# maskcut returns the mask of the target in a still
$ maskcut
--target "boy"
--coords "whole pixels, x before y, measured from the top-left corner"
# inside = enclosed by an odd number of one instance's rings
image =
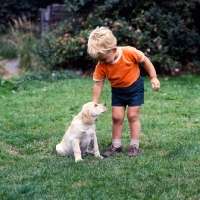
[[[123,119],[124,121],[126,107],[128,106],[127,112],[127,116],[130,128],[131,139],[130,146],[127,156],[137,156],[139,152],[139,143],[141,127],[139,116],[140,108],[144,101],[144,85],[143,80],[140,76],[140,72],[138,63],[141,63],[149,75],[151,80],[152,87],[157,91],[160,87],[160,83],[157,78],[155,68],[147,57],[140,51],[135,48],[128,46],[121,47],[117,46],[117,41],[110,29],[106,27],[98,27],[90,33],[88,41],[88,51],[89,55],[98,61],[93,76],[94,83],[92,101],[98,103],[104,84],[104,79],[107,78],[110,82],[112,94],[112,144],[108,151],[107,151],[102,155],[106,157],[112,156],[116,152],[122,152],[122,141]]]

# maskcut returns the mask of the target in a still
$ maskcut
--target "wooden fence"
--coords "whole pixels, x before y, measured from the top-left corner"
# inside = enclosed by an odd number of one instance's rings
[[[67,5],[65,4],[53,4],[44,9],[42,8],[39,9],[39,19],[40,23],[39,27],[40,33],[40,38],[42,38],[42,35],[45,30],[46,29],[51,30],[51,26],[56,24],[67,19],[73,15],[68,11],[67,10]]]

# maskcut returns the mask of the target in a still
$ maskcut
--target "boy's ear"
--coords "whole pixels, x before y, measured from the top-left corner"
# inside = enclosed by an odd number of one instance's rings
[[[118,52],[117,51],[117,47],[116,46],[114,47],[113,48],[114,53]]]

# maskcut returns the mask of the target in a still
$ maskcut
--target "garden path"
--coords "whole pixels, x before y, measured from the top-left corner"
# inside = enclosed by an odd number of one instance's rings
[[[13,59],[11,60],[1,60],[0,65],[0,71],[3,75],[3,77],[4,79],[9,78],[13,77],[11,76],[16,76],[19,72],[19,59]]]

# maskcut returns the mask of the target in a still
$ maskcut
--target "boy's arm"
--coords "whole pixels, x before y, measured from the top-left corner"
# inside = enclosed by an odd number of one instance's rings
[[[149,75],[151,80],[151,84],[154,89],[157,90],[160,88],[160,83],[158,79],[157,78],[156,72],[154,67],[150,60],[145,56],[144,55],[144,59],[142,63],[140,64],[142,64],[144,68],[147,72]]]
[[[100,96],[102,92],[104,84],[104,83],[103,79],[102,81],[94,81],[93,92],[92,97],[92,101],[96,103],[98,103],[100,98]]]

